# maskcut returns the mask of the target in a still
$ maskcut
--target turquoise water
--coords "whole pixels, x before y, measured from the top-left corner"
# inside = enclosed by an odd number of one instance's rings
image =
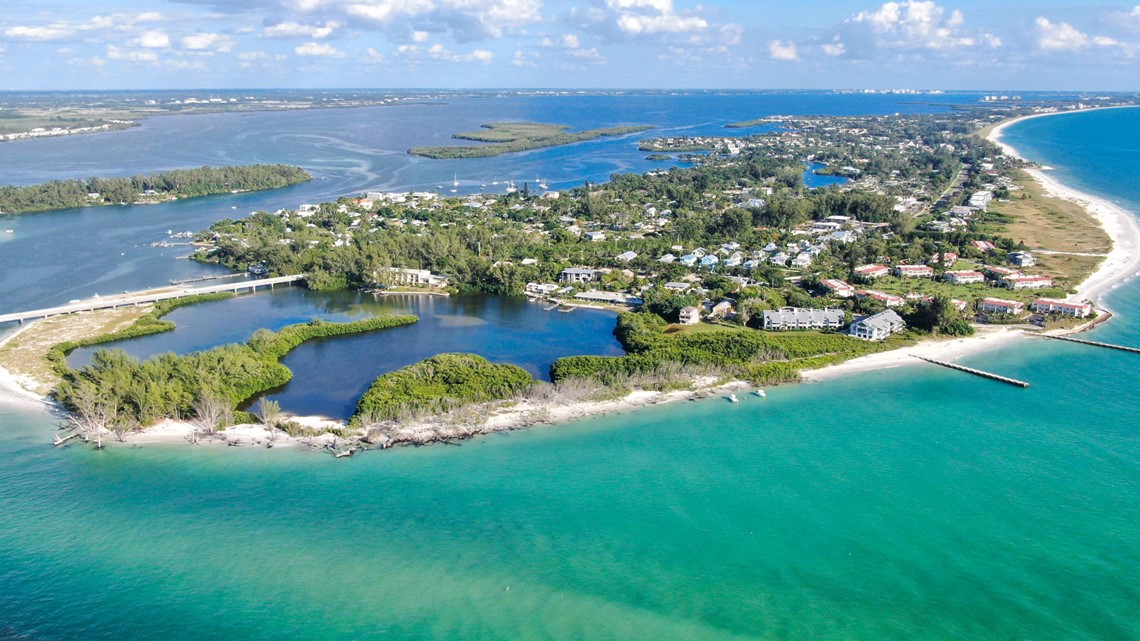
[[[738,404],[712,399],[478,439],[461,444],[373,453],[345,461],[301,451],[171,446],[104,450],[47,447],[52,420],[0,406],[0,639],[560,639],[1121,640],[1140,635],[1140,433],[1135,416],[1140,374],[1136,355],[1040,340],[970,359],[968,363],[1033,382],[1025,391],[930,366],[899,368],[818,384],[774,388],[765,400],[745,395]],[[1103,130],[1140,132],[1140,110],[1047,118],[1018,125],[1007,138],[1012,144],[1028,125],[1069,154],[1064,164],[1046,148],[1024,151],[1079,178],[1083,187],[1139,208],[1138,180],[1120,185],[1097,143]],[[1140,289],[1134,281],[1107,300],[1120,317],[1094,336],[1140,346]],[[1134,170],[1138,145],[1123,153]]]

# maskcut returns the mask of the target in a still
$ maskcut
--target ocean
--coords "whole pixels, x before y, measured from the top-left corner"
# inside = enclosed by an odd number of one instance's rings
[[[711,399],[485,437],[450,446],[397,449],[334,462],[328,455],[300,451],[179,446],[51,449],[52,419],[0,403],[0,639],[512,639],[808,639],[871,640],[1018,639],[1115,640],[1140,637],[1140,428],[1135,416],[1140,374],[1135,354],[1042,340],[1027,340],[965,362],[1033,383],[1026,391],[926,365],[864,373],[821,383],[779,387],[736,404]],[[1083,113],[1026,121],[1008,129],[1004,141],[1053,168],[1060,180],[1140,211],[1135,159],[1140,152],[1140,109]],[[1106,299],[1118,318],[1091,334],[1096,339],[1140,345],[1140,285],[1133,280]]]

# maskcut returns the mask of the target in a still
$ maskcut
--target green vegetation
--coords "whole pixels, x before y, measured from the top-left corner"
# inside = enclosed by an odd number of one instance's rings
[[[410,154],[436,159],[471,158],[491,157],[507,153],[564,145],[595,139],[600,137],[619,136],[647,130],[650,126],[627,126],[593,129],[580,132],[568,132],[569,126],[543,123],[509,122],[483,124],[481,131],[457,133],[452,138],[490,143],[486,145],[470,146],[417,147],[409,149]]]
[[[157,174],[126,177],[58,180],[36,185],[0,187],[0,212],[14,214],[127,203],[152,202],[182,198],[189,198],[233,192],[275,189],[311,180],[311,176],[299,167],[283,165],[249,165],[245,166],[214,167],[204,166],[199,168],[166,171]]]
[[[395,419],[409,411],[442,413],[461,405],[507,399],[518,395],[536,383],[530,374],[517,366],[492,363],[476,354],[441,354],[377,378],[358,403],[353,422],[388,420]]]
[[[206,351],[183,355],[165,354],[140,362],[120,350],[101,350],[95,353],[91,364],[78,370],[65,369],[62,382],[54,392],[55,398],[70,412],[73,424],[82,432],[97,436],[104,428],[120,434],[152,424],[163,418],[192,418],[210,423],[211,430],[224,426],[236,406],[255,395],[288,382],[293,373],[278,361],[293,348],[307,340],[367,332],[410,324],[419,320],[413,316],[381,316],[350,323],[331,323],[320,320],[286,327],[277,332],[258,330],[248,343],[227,345]],[[146,321],[143,326],[156,327],[154,319]],[[131,333],[133,327],[117,336]]]
[[[551,378],[555,383],[569,379],[593,379],[605,385],[621,385],[629,377],[679,365],[703,366],[707,372],[746,379],[756,384],[772,384],[799,380],[800,370],[822,367],[864,355],[895,348],[914,341],[903,334],[883,342],[869,342],[842,335],[817,332],[796,332],[774,333],[729,327],[695,332],[668,332],[669,325],[658,316],[647,312],[636,312],[620,315],[614,334],[629,354],[619,357],[577,356],[558,359],[551,368]]]
[[[766,118],[759,118],[750,120],[734,122],[725,125],[726,128],[749,128],[758,126],[772,122],[770,118],[764,117]]]

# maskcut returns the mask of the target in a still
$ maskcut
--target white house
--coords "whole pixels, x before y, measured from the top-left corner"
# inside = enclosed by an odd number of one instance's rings
[[[1008,257],[1011,264],[1015,265],[1021,268],[1035,266],[1037,262],[1036,258],[1029,252],[1025,251],[1011,252]]]
[[[833,296],[841,298],[849,298],[854,295],[855,289],[849,284],[844,281],[837,279],[825,279],[820,281],[820,284]]]
[[[601,231],[590,231],[592,232],[587,232],[583,235],[588,241],[593,242],[597,242],[606,240],[606,234]]]
[[[766,310],[762,312],[762,329],[775,331],[818,329],[837,329],[843,325],[845,318],[844,311],[839,309],[812,309],[789,307],[784,307],[777,310]]]
[[[1078,318],[1085,318],[1091,315],[1093,310],[1092,305],[1088,303],[1076,303],[1053,299],[1045,298],[1040,298],[1033,301],[1031,307],[1034,311],[1045,314],[1056,314]]]
[[[874,264],[868,264],[855,267],[853,272],[856,277],[868,280],[873,280],[890,274],[890,269],[882,265]]]
[[[627,263],[637,258],[638,254],[632,251],[626,251],[616,256],[615,259],[619,261]]]
[[[957,271],[948,271],[943,276],[943,280],[956,284],[968,284],[981,283],[985,280],[984,276],[981,272],[970,270],[959,270]]]
[[[902,318],[893,310],[887,310],[858,320],[851,324],[850,335],[864,340],[875,341],[883,340],[895,333],[905,330],[906,325]]]
[[[602,273],[600,270],[585,268],[566,268],[560,273],[559,282],[568,284],[593,282],[600,280]]]
[[[688,306],[680,309],[679,319],[681,324],[688,325],[693,325],[699,323],[700,319],[700,309],[694,306]]]
[[[1038,275],[1012,275],[1006,277],[1001,280],[1003,286],[1013,290],[1032,289],[1039,289],[1053,286],[1052,278]]]
[[[929,278],[934,276],[934,269],[928,265],[899,265],[895,267],[895,275],[904,278]]]
[[[985,313],[1012,314],[1018,314],[1024,311],[1024,306],[1023,302],[996,298],[984,298],[978,302],[978,310]]]

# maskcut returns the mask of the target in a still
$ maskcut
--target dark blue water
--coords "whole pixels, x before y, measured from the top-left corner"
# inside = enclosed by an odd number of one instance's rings
[[[818,171],[826,166],[825,164],[816,162],[804,162],[807,169],[803,174],[803,178],[805,185],[809,188],[816,188],[825,187],[833,185],[841,185],[846,183],[850,180],[847,177],[824,174],[819,174]]]

